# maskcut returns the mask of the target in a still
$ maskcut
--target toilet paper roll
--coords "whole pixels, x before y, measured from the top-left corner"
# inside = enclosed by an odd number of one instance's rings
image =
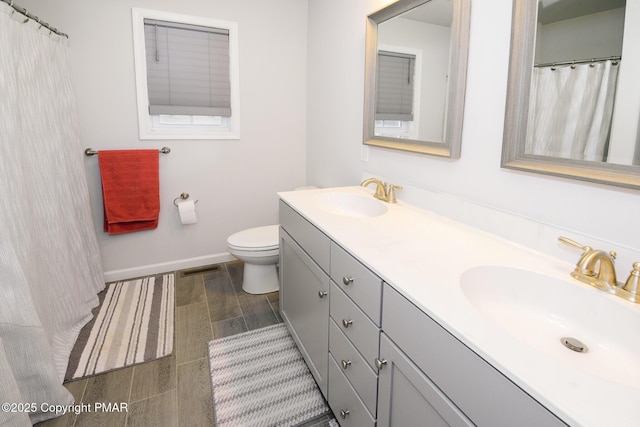
[[[192,200],[185,200],[187,201],[178,202],[178,206],[181,223],[185,225],[197,223],[197,219],[195,209],[195,202]]]

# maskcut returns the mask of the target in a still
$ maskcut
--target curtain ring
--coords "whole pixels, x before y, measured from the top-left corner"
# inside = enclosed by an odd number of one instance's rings
[[[25,15],[25,19],[22,23],[24,24],[28,22],[29,22],[28,12],[26,8],[23,10],[25,11],[21,13],[24,15]]]

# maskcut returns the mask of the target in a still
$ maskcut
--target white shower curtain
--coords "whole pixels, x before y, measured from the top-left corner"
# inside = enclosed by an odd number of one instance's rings
[[[54,416],[47,404],[71,404],[74,398],[62,385],[69,355],[80,329],[91,317],[91,309],[98,304],[97,293],[105,286],[98,247],[90,209],[83,154],[70,76],[68,44],[66,39],[51,33],[32,20],[28,22],[4,2],[0,2],[0,402],[15,403],[14,411],[0,410],[0,424],[9,426],[26,425]]]
[[[534,67],[531,90],[531,100],[525,153],[531,154],[589,161],[605,161],[606,159],[617,77],[619,65],[615,65],[610,61],[552,67]]]

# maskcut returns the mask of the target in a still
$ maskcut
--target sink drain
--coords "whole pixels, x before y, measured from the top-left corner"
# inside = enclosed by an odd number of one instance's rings
[[[574,338],[568,337],[563,337],[562,339],[561,337],[561,342],[564,346],[573,351],[581,353],[586,353],[588,350],[587,346],[579,340]]]

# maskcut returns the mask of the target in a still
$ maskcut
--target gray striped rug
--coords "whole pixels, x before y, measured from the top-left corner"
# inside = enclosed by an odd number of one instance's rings
[[[284,324],[277,324],[263,328],[215,340],[209,342],[209,355],[215,418],[216,427],[294,426],[328,413],[329,408],[324,399],[293,340]]]
[[[65,380],[73,380],[152,360],[169,355],[173,352],[174,306],[174,274],[165,274],[109,284],[106,290],[97,315],[81,332],[72,351]]]

